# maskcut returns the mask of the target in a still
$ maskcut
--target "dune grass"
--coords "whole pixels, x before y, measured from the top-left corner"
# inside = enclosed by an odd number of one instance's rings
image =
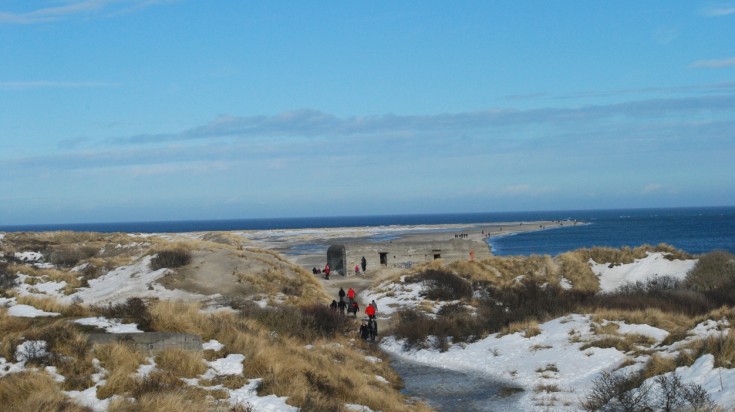
[[[22,372],[7,375],[0,380],[0,405],[5,412],[49,411],[85,412],[89,410],[73,402],[63,394],[54,380],[48,374],[35,372]]]

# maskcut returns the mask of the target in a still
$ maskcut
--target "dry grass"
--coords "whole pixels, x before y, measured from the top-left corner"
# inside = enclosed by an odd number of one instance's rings
[[[349,340],[350,336],[339,335],[330,339],[320,339],[310,342],[315,348],[310,350],[305,347],[305,342],[295,337],[272,332],[253,319],[226,313],[206,314],[199,311],[197,306],[168,302],[155,302],[150,305],[154,329],[200,334],[204,340],[216,339],[225,345],[225,351],[217,356],[224,356],[229,353],[240,353],[245,355],[245,377],[264,379],[259,391],[261,395],[275,394],[288,397],[289,403],[310,410],[338,410],[346,403],[356,403],[366,405],[375,410],[394,411],[427,410],[425,406],[408,405],[405,398],[396,390],[397,386],[383,384],[375,379],[374,375],[380,375],[392,382],[401,382],[386,362],[371,364],[356,350],[364,347]],[[230,383],[236,387],[244,383],[240,380]]]
[[[81,412],[89,410],[74,403],[63,394],[51,377],[44,373],[34,372],[21,372],[7,375],[0,380],[0,404],[4,412],[51,411]]]
[[[584,292],[596,292],[600,290],[599,280],[590,267],[587,260],[575,252],[568,252],[557,256],[561,267],[561,273],[572,285],[573,290]]]
[[[17,296],[15,301],[19,304],[25,304],[47,312],[51,312],[60,313],[65,316],[80,317],[86,316],[90,313],[87,308],[81,305],[75,304],[67,305],[59,302],[54,298],[51,297],[47,298],[43,298],[35,296]]]
[[[204,362],[202,353],[189,351],[180,349],[168,349],[156,355],[156,361],[157,369],[167,372],[179,377],[193,378],[204,373],[207,368]]]
[[[209,331],[209,317],[201,313],[199,302],[159,301],[154,301],[149,304],[148,309],[151,316],[151,329],[158,331],[184,333],[190,333],[200,335],[203,339],[207,339],[211,334]]]
[[[189,392],[181,391],[170,391],[172,392],[154,393],[148,393],[141,395],[139,399],[134,400],[128,399],[118,399],[111,401],[108,410],[110,412],[135,412],[139,411],[162,412],[201,411],[211,410],[209,402],[202,396],[195,397],[187,396]]]
[[[681,325],[687,325],[691,324],[691,320],[688,316],[678,313],[672,313],[664,312],[658,309],[651,309],[630,311],[615,309],[586,308],[588,309],[581,309],[582,313],[587,313],[592,315],[592,320],[600,325],[606,320],[613,320],[624,321],[629,324],[646,324],[671,332],[675,332],[681,328]]]
[[[136,379],[134,376],[139,366],[144,360],[143,356],[127,345],[119,343],[97,345],[94,349],[95,357],[100,360],[101,366],[108,371],[105,384],[98,389],[97,394],[98,398],[103,399],[107,398],[113,395],[123,395],[130,394],[135,388],[137,384]]]
[[[528,338],[542,334],[538,322],[535,320],[527,320],[529,321],[514,322],[510,324],[499,332],[497,336],[499,337],[520,332],[523,332],[524,337]]]
[[[643,378],[646,379],[673,371],[679,366],[676,357],[666,356],[662,356],[658,354],[653,354],[647,363],[642,373]]]

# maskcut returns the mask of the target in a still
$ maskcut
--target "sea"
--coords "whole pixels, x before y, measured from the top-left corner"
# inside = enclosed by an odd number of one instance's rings
[[[571,222],[563,227],[492,238],[487,240],[495,255],[522,255],[541,254],[556,255],[570,250],[600,246],[614,247],[667,244],[693,254],[706,253],[715,250],[724,250],[735,254],[735,207],[721,207],[545,211],[444,214],[319,217],[254,219],[98,223],[0,226],[0,232],[72,230],[77,231],[144,233],[166,233],[211,231],[329,228],[342,227],[375,227],[417,225],[462,224],[484,224],[506,222],[554,221],[558,220]]]

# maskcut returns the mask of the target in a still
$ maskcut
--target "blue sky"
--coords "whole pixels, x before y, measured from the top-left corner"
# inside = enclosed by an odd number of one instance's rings
[[[735,2],[657,1],[592,2],[588,1],[458,1],[454,2],[322,1],[318,2],[151,0],[8,0],[0,5],[0,225],[19,224],[536,210],[735,205]]]

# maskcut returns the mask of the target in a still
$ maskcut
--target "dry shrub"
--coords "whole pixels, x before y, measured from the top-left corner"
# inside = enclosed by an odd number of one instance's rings
[[[17,271],[13,270],[9,266],[8,262],[0,262],[0,295],[7,289],[12,289],[16,285],[17,281]]]
[[[135,323],[142,331],[151,331],[152,316],[143,300],[137,297],[127,299],[124,303],[110,304],[106,306],[93,307],[92,310],[102,316],[113,319],[117,319],[127,323]]]
[[[709,291],[731,285],[735,282],[735,255],[725,251],[714,251],[701,256],[695,265],[689,272],[686,278],[686,282],[688,286],[696,290],[705,291]]]
[[[472,287],[470,283],[461,277],[449,271],[443,270],[427,270],[427,271],[406,277],[405,281],[409,283],[415,283],[424,282],[425,286],[422,295],[429,299],[449,301],[454,300],[467,299],[472,296]]]
[[[167,349],[156,356],[156,362],[157,368],[164,372],[168,372],[178,377],[193,378],[204,373],[207,368],[203,360],[203,356],[201,352],[193,352],[181,349]]]
[[[164,268],[168,268],[172,269],[188,265],[192,258],[191,252],[187,249],[180,247],[175,247],[177,248],[166,249],[158,251],[155,257],[151,259],[150,264],[151,270],[158,270]]]
[[[95,256],[99,249],[92,246],[80,245],[69,245],[53,246],[47,253],[46,260],[51,263],[58,266],[70,268],[76,266],[79,262],[89,258]]]
[[[89,409],[78,405],[69,400],[59,389],[51,377],[44,373],[32,372],[21,372],[8,375],[0,379],[0,403],[3,411],[10,412],[45,411],[54,411],[77,412],[89,411]]]

